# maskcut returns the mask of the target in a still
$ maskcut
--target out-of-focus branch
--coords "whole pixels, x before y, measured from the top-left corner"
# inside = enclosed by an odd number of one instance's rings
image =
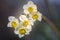
[[[43,15],[42,18],[50,27],[55,33],[56,31],[56,35],[57,33],[59,37],[60,35],[60,33],[56,27],[48,18]]]

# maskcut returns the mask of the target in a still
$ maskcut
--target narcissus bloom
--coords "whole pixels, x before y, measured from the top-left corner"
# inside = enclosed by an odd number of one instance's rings
[[[8,18],[9,22],[7,26],[7,27],[11,27],[14,28],[18,27],[19,23],[18,19],[14,18],[16,17],[10,16]]]
[[[24,27],[20,28],[18,30],[14,30],[14,33],[18,35],[20,39],[21,38],[25,36],[25,35],[29,35],[30,31],[30,30]]]
[[[24,15],[21,15],[19,18],[21,22],[22,22],[24,27],[29,27],[27,26],[31,25],[35,24]]]
[[[29,15],[29,19],[33,21],[37,21],[35,20],[41,21],[42,19],[42,14],[39,12],[35,12],[31,15]]]
[[[28,1],[28,3],[23,6],[24,12],[26,14],[32,14],[33,12],[37,12],[37,7],[32,1]]]

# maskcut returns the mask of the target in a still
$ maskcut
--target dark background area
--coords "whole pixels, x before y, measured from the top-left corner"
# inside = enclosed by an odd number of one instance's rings
[[[14,29],[10,28],[7,27],[8,19],[9,15],[10,16],[20,17],[18,16],[23,12],[23,8],[22,8],[24,4],[25,4],[30,0],[0,0],[0,40],[59,40],[59,38],[56,33],[52,30],[51,29],[47,23],[43,21],[41,23],[37,22],[37,23],[39,23],[34,26],[35,28],[34,27],[30,35],[25,37],[21,39],[16,35],[14,33]],[[37,6],[38,7],[38,11],[39,11],[44,15],[52,22],[56,25],[56,27],[60,32],[60,0],[32,0]]]

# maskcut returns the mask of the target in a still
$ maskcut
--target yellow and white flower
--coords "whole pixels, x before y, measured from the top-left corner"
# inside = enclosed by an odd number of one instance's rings
[[[40,21],[42,20],[42,14],[39,12],[34,12],[33,15],[29,15],[29,19],[33,21],[33,22],[37,20]]]
[[[33,12],[37,12],[37,6],[31,1],[28,2],[28,3],[23,6],[24,12],[26,14],[32,14]]]
[[[29,29],[28,29],[24,27],[20,28],[18,30],[14,30],[14,33],[18,35],[20,39],[21,38],[25,36],[25,35],[29,35],[30,32]]]
[[[33,25],[35,24],[24,15],[21,15],[19,18],[21,22],[22,22],[24,27],[27,27],[31,25]]]
[[[15,29],[15,28],[19,26],[19,22],[18,19],[14,18],[16,17],[10,16],[8,18],[9,22],[7,26],[7,27],[11,27]]]

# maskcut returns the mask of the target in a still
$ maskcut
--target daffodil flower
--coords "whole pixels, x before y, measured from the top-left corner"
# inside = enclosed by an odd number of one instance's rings
[[[19,23],[18,19],[14,18],[16,17],[10,16],[8,18],[9,22],[7,26],[7,27],[11,27],[15,29],[17,26],[18,28]]]
[[[39,12],[34,12],[33,15],[29,15],[29,19],[33,21],[33,22],[37,20],[40,21],[42,20],[42,14]]]
[[[18,35],[20,39],[21,38],[25,36],[25,35],[29,35],[30,32],[29,29],[28,29],[24,27],[20,28],[18,30],[14,30],[14,33]]]
[[[33,25],[35,24],[24,15],[21,15],[19,18],[20,20],[23,24],[23,26],[28,27],[29,25]]]
[[[28,1],[28,3],[23,6],[24,12],[26,14],[32,14],[33,12],[37,12],[37,7],[32,1]]]

